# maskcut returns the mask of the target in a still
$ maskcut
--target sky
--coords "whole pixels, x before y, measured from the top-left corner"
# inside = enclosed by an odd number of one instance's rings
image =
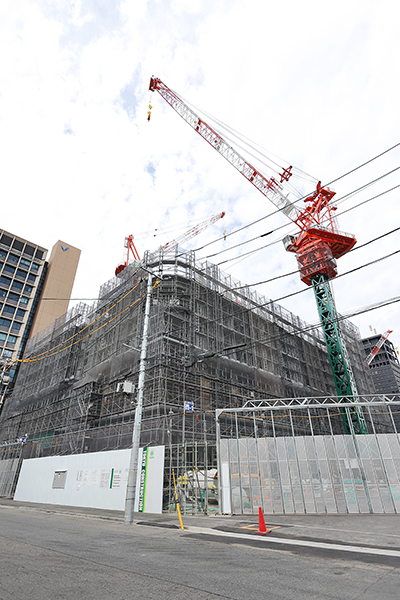
[[[383,236],[400,226],[399,194],[400,176],[400,146],[385,152],[400,142],[396,127],[398,120],[397,58],[400,52],[395,0],[340,0],[330,4],[314,0],[273,2],[236,0],[3,0],[0,5],[0,79],[1,227],[49,249],[59,239],[82,250],[72,298],[97,298],[99,286],[112,277],[116,266],[124,260],[124,238],[132,233],[140,256],[175,237],[204,218],[225,210],[224,218],[184,246],[197,250],[197,256],[217,264],[235,279],[249,285],[287,274],[293,274],[253,288],[273,301],[303,289],[299,294],[278,302],[307,322],[316,323],[318,315],[312,291],[300,281],[294,255],[285,251],[280,239],[297,229],[270,202],[184,122],[158,93],[147,90],[152,74],[184,98],[291,165],[330,186],[337,193],[339,229],[355,235],[361,247],[338,260],[340,276],[332,284],[338,312],[347,315],[398,297],[399,253],[366,267],[358,268],[398,251],[400,238],[399,231]],[[363,337],[393,329],[392,342],[400,346],[399,302],[351,318]],[[314,183],[301,182],[298,197],[313,192]],[[232,248],[272,230],[269,236]],[[151,120],[147,121],[148,102],[152,102]],[[273,242],[270,246],[248,255],[244,254]]]

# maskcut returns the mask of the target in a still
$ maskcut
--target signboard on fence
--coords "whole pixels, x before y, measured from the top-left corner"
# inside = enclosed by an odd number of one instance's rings
[[[139,452],[138,473],[136,487],[137,491],[134,508],[135,512],[162,513],[162,500],[165,446],[158,446],[156,447],[147,447],[141,448]]]

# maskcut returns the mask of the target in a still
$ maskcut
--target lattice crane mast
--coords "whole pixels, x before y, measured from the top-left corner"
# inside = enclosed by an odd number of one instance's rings
[[[178,245],[186,242],[201,233],[206,229],[225,216],[225,212],[221,212],[209,217],[192,227],[187,231],[166,244],[162,245],[155,251],[148,255],[147,260],[150,261],[156,258],[160,253],[164,254],[169,252],[178,247]],[[139,255],[133,241],[133,235],[129,235],[125,240],[124,246],[126,249],[126,257],[125,262],[117,266],[115,273],[116,276],[120,275],[129,263],[129,255],[131,253],[134,260],[140,262]]]
[[[292,166],[283,167],[278,180],[274,177],[267,177],[245,159],[216,131],[202,119],[159,79],[153,76],[150,81],[149,90],[158,92],[169,105],[204,139],[298,227],[300,231],[296,236],[287,236],[283,241],[286,250],[295,253],[302,281],[307,285],[313,287],[326,344],[337,393],[339,397],[345,399],[358,396],[356,385],[339,321],[329,281],[337,275],[337,265],[336,260],[348,252],[357,243],[354,235],[339,231],[333,214],[336,209],[331,202],[336,193],[318,183],[315,192],[304,200],[306,207],[301,209],[288,199],[282,184],[288,181],[292,175]],[[367,433],[367,427],[361,408],[356,406],[352,409],[343,409],[342,414],[346,432]]]

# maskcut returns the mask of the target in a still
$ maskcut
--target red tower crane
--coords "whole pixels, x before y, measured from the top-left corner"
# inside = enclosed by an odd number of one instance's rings
[[[134,260],[140,261],[140,258],[134,243],[132,233],[129,236],[125,238],[124,246],[126,250],[126,257],[125,262],[120,264],[116,267],[115,274],[116,276],[120,275],[125,268],[129,263],[129,256],[131,252]]]
[[[153,76],[150,81],[149,90],[158,92],[161,96],[189,125],[297,226],[300,231],[296,236],[288,236],[283,240],[286,251],[295,252],[302,282],[313,287],[326,343],[337,394],[343,400],[359,396],[340,325],[329,281],[337,275],[337,265],[336,260],[348,252],[357,242],[354,235],[338,231],[333,212],[337,209],[331,202],[336,193],[318,183],[315,192],[304,200],[306,207],[300,210],[284,193],[283,182],[288,181],[292,175],[292,166],[286,166],[279,175],[279,181],[274,177],[267,177],[245,159],[216,131],[203,120],[174,92],[159,79]],[[367,427],[361,408],[356,406],[352,409],[343,409],[342,414],[346,432],[367,433]]]
[[[147,260],[150,261],[160,253],[166,253],[171,251],[178,247],[178,245],[183,243],[191,239],[202,232],[206,229],[225,216],[225,212],[221,212],[209,217],[192,227],[190,229],[173,240],[159,247],[156,251],[152,252],[148,255]],[[131,235],[125,238],[125,248],[127,249],[125,262],[117,266],[115,273],[116,276],[120,275],[125,268],[129,263],[129,253],[131,252],[134,260],[140,261],[139,255],[133,242],[133,236]]]
[[[378,342],[367,357],[365,361],[365,364],[369,366],[373,359],[379,351],[382,346],[393,330],[389,330],[382,334],[382,335]]]

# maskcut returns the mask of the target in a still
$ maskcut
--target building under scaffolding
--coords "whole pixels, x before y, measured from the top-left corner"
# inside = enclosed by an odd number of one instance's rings
[[[186,470],[216,466],[215,434],[215,409],[240,408],[248,399],[281,398],[336,395],[323,336],[317,328],[311,327],[296,316],[222,272],[216,265],[197,259],[194,253],[177,250],[173,253],[144,256],[144,263],[158,275],[152,294],[145,378],[141,446],[165,445],[167,464],[184,464]],[[140,267],[130,265],[121,277],[110,280],[100,288],[99,299],[94,306],[79,304],[29,341],[14,391],[1,416],[0,443],[14,442],[21,436],[28,436],[22,453],[25,458],[126,448],[131,445],[138,378],[147,276]],[[357,328],[343,320],[342,327],[359,392],[366,395],[374,391],[368,368],[363,365],[364,354]],[[235,428],[233,417],[220,418],[220,425],[226,434]],[[283,413],[275,427],[285,436],[289,423]],[[338,434],[343,432],[342,416],[338,413],[331,418]],[[315,432],[325,433],[326,422],[322,419],[313,426]],[[308,435],[307,424],[299,425],[299,435]],[[269,427],[267,419],[262,426],[267,436]]]

